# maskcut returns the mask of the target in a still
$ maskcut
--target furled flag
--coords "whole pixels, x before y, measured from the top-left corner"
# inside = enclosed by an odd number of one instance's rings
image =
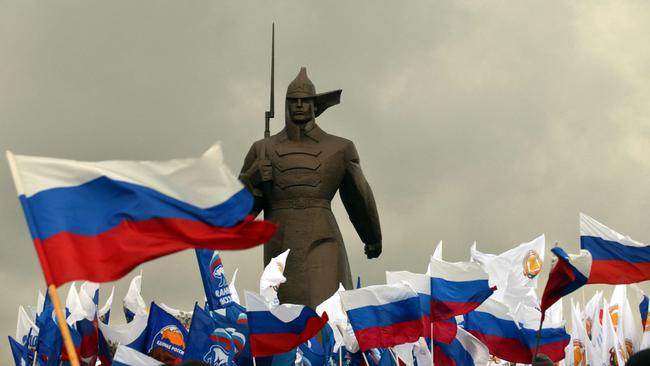
[[[625,361],[623,357],[623,346],[619,340],[613,325],[611,317],[608,313],[603,314],[602,327],[603,325],[602,333],[601,358],[604,362],[605,365],[624,365]],[[603,300],[604,304],[603,309],[609,309],[609,305],[606,300]]]
[[[591,254],[587,251],[582,249],[580,255],[568,255],[561,247],[555,247],[550,250],[556,255],[558,259],[550,272],[546,286],[543,293],[540,307],[542,312],[544,312],[553,305],[556,301],[578,289],[587,283],[591,269]]]
[[[637,292],[639,300],[639,309],[641,322],[642,336],[641,342],[639,348],[641,350],[645,349],[650,348],[650,326],[649,317],[650,301],[647,295],[636,285],[632,285]]]
[[[265,268],[260,279],[260,293],[271,306],[272,307],[279,306],[279,301],[277,295],[279,286],[286,282],[286,278],[283,274],[288,256],[290,251],[288,248],[287,250],[276,257],[272,258]]]
[[[231,335],[227,329],[219,327],[216,321],[204,310],[197,305],[195,305],[183,361],[188,361],[192,360],[205,362],[214,366],[232,366],[234,357],[237,351]]]
[[[133,319],[135,315],[147,315],[148,313],[147,307],[145,302],[141,294],[142,272],[140,274],[134,277],[131,281],[126,295],[123,300],[123,308],[126,320],[129,322]]]
[[[110,311],[111,309],[114,296],[115,287],[113,286],[111,290],[111,292],[104,305],[98,311],[98,319],[103,322],[107,324],[109,323],[110,317]]]
[[[626,360],[633,354],[639,351],[639,345],[640,341],[638,338],[639,331],[630,305],[628,299],[626,285],[616,285],[611,297],[609,305],[609,311],[613,325],[617,333],[617,336],[623,347],[623,358]]]
[[[247,291],[245,295],[251,346],[253,356],[270,356],[290,351],[311,338],[327,323],[328,318],[326,313],[320,318],[314,310],[304,305],[282,304],[273,308],[259,295]]]
[[[638,242],[609,228],[581,212],[580,217],[580,234],[581,248],[590,252],[592,257],[591,271],[588,279],[588,284],[627,284],[650,280],[650,245]]]
[[[530,242],[524,243],[498,255],[483,253],[476,249],[476,242],[471,249],[471,260],[479,263],[490,276],[491,281],[497,288],[493,296],[494,299],[505,303],[513,308],[521,302],[532,307],[538,306],[539,301],[535,290],[537,286],[537,279],[543,265],[545,249],[545,236],[541,235]]]
[[[107,282],[119,279],[140,263],[188,248],[231,249],[246,249],[268,241],[276,229],[270,222],[252,220],[248,215],[253,205],[253,198],[224,163],[220,145],[215,144],[199,158],[158,161],[117,161],[87,162],[7,154],[15,184],[47,283],[57,286],[78,279],[84,279],[96,282]]]
[[[145,351],[145,345],[146,331],[148,320],[148,315],[136,315],[129,323],[116,325],[109,325],[100,321],[98,324],[99,328],[99,357],[102,362],[109,361],[113,359],[115,351],[118,345],[123,345],[136,350],[143,352]]]
[[[225,272],[219,252],[206,249],[195,249],[196,254],[202,281],[208,306],[210,310],[215,310],[229,306],[232,302],[232,299],[228,282],[226,277]]]
[[[341,303],[346,312],[362,351],[366,351],[373,348],[391,347],[398,344],[417,341],[422,334],[422,314],[418,294],[406,283],[370,286],[354,290],[340,292]]]
[[[173,316],[162,309],[152,301],[147,327],[147,334],[145,338],[144,349],[148,355],[162,362],[173,364],[179,364],[183,359],[188,333],[184,326]]]
[[[19,306],[18,314],[18,318],[16,330],[15,339],[20,343],[27,346],[29,349],[34,350],[36,347],[36,342],[39,330],[35,323],[29,317],[23,306]]]
[[[596,356],[596,350],[593,348],[592,343],[588,336],[584,325],[581,319],[579,308],[579,304],[574,304],[571,298],[571,314],[572,320],[571,343],[567,349],[565,363],[570,366],[578,366],[595,365],[599,364],[594,356]]]
[[[431,286],[430,311],[431,321],[446,320],[456,316],[464,314],[476,308],[484,301],[491,296],[495,289],[490,286],[488,282],[488,274],[478,263],[468,262],[459,262],[453,263],[431,258],[431,275],[430,282]]]
[[[603,291],[597,291],[588,302],[585,306],[584,314],[585,324],[585,329],[590,340],[594,340],[596,338],[600,338],[601,328],[601,324],[600,320],[601,314],[601,308],[603,296]]]
[[[486,365],[489,360],[489,353],[488,348],[475,337],[466,331],[459,327],[455,338],[450,344],[446,344],[439,342],[434,342],[434,358],[436,366],[454,366],[477,365]]]
[[[443,244],[442,240],[440,240],[437,245],[431,258],[439,260],[442,260],[442,256]],[[431,274],[431,261],[429,261],[426,274],[430,276]]]
[[[112,366],[159,366],[161,362],[129,347],[123,345],[119,345],[115,353],[115,356],[112,362]]]
[[[235,285],[238,272],[238,268],[236,268],[231,278],[231,280],[229,284],[229,288],[231,296],[232,301],[237,304],[240,304],[240,299]]]
[[[344,342],[343,336],[339,330],[337,325],[346,326],[349,322],[349,321],[345,312],[342,307],[339,294],[346,289],[339,282],[339,287],[335,293],[316,307],[316,312],[320,317],[324,313],[328,313],[328,322],[329,326],[328,329],[333,339],[332,351],[337,352]]]

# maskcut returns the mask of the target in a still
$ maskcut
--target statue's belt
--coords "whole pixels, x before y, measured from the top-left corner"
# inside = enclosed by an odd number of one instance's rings
[[[271,210],[288,209],[294,209],[317,208],[322,208],[331,209],[330,201],[326,199],[310,198],[297,198],[293,199],[287,199],[275,201],[271,202]]]

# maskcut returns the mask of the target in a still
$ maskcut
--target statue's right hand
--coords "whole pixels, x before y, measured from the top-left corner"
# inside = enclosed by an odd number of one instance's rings
[[[258,168],[260,173],[261,179],[263,182],[267,182],[272,180],[272,169],[273,171],[272,165],[270,160],[266,159],[262,160],[258,160]]]

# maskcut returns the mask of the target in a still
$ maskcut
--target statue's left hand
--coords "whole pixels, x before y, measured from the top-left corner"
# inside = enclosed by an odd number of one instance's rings
[[[365,244],[364,251],[368,259],[376,258],[379,257],[382,251],[382,244],[380,241],[379,243],[367,244]]]

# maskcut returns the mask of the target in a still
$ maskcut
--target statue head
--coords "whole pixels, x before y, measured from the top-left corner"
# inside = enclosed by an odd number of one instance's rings
[[[300,71],[294,80],[288,85],[286,96],[286,119],[298,125],[303,125],[319,116],[324,110],[340,102],[340,98],[341,90],[338,90],[325,93],[317,94],[314,85],[308,77],[305,67],[301,67]]]

